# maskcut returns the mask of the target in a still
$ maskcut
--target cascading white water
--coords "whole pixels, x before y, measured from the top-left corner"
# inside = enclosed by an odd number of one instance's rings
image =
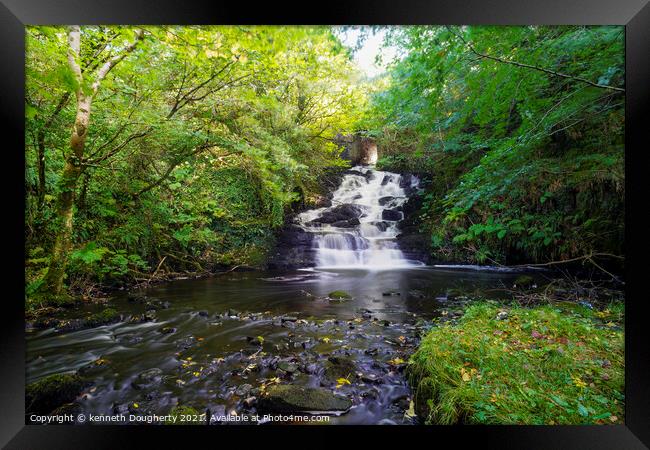
[[[316,268],[344,268],[385,269],[415,266],[423,263],[405,259],[396,242],[397,224],[403,217],[400,207],[408,200],[403,185],[401,175],[389,172],[377,171],[365,166],[355,166],[344,176],[340,186],[333,194],[331,206],[307,211],[298,215],[297,220],[300,226],[310,233],[314,233],[313,246],[316,251]],[[417,188],[419,180],[412,176],[409,187]]]

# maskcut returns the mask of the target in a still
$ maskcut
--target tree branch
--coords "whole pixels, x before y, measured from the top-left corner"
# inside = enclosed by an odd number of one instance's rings
[[[456,33],[447,25],[447,29],[453,34],[463,41],[473,53],[482,58],[488,59],[507,64],[513,65],[519,67],[532,69],[546,73],[555,76],[573,80],[588,84],[589,85],[595,87],[612,90],[620,92],[625,92],[625,89],[617,87],[596,83],[584,78],[570,75],[548,69],[541,67],[510,60],[482,53],[476,50],[474,46],[461,35]]]

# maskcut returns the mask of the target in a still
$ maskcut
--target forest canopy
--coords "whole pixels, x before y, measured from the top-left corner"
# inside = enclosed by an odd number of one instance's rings
[[[310,197],[316,178],[326,167],[340,165],[338,147],[331,141],[336,134],[351,129],[365,93],[347,49],[325,27],[83,27],[70,30],[63,27],[28,27],[27,32],[26,151],[26,242],[28,254],[28,293],[43,289],[60,294],[64,277],[70,286],[90,280],[103,282],[144,277],[165,257],[179,270],[200,270],[236,264],[260,264],[271,243],[271,230],[282,223],[286,207],[299,198]]]

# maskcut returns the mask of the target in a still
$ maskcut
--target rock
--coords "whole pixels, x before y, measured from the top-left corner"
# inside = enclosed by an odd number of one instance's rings
[[[379,221],[377,222],[373,222],[372,224],[376,226],[382,232],[387,230],[389,225],[387,222],[383,221]]]
[[[165,422],[165,425],[184,425],[201,424],[201,422],[192,420],[195,416],[198,420],[200,413],[196,409],[188,406],[182,405],[177,405],[169,411],[168,415],[175,418],[176,420],[167,419]]]
[[[239,317],[239,313],[235,310],[233,309],[229,309],[226,314],[226,316],[231,317]]]
[[[127,301],[131,303],[145,303],[147,300],[147,296],[142,294],[129,294],[127,297]]]
[[[252,385],[248,384],[244,384],[239,386],[238,386],[236,390],[235,389],[235,394],[240,397],[244,397],[247,396],[252,389]]]
[[[518,277],[517,277],[514,282],[514,287],[517,287],[523,289],[528,289],[533,287],[534,283],[534,278],[528,275],[522,275]]]
[[[297,317],[291,316],[283,316],[281,319],[282,322],[295,322],[298,320]]]
[[[208,311],[204,310],[202,310],[198,312],[198,315],[202,317],[208,317]]]
[[[87,364],[79,369],[79,374],[85,377],[90,375],[106,367],[110,363],[105,359],[99,358]]]
[[[180,349],[186,350],[188,349],[196,343],[196,338],[192,336],[187,336],[189,337],[179,339],[175,341],[176,347]]]
[[[166,327],[168,326],[161,328],[159,331],[163,334],[172,334],[176,332],[176,328],[172,327]]]
[[[74,401],[84,388],[85,384],[76,372],[67,373],[50,375],[26,386],[25,393],[25,408],[26,414],[48,414],[61,405]]]
[[[382,292],[382,296],[400,296],[401,294],[400,292],[394,291],[392,291]]]
[[[360,222],[358,218],[351,218],[353,219],[337,221],[331,224],[333,227],[346,228],[352,228],[358,225],[360,225]]]
[[[379,381],[379,377],[376,376],[378,375],[372,374],[367,374],[363,373],[361,377],[361,380],[367,383],[375,383]]]
[[[254,396],[252,396],[247,398],[243,401],[243,405],[248,409],[252,408],[256,403],[257,402],[257,398]]]
[[[328,294],[328,297],[332,299],[337,299],[339,300],[344,299],[349,299],[353,297],[350,294],[345,291],[339,290],[335,290],[337,291],[333,291]]]
[[[352,403],[348,398],[336,395],[329,390],[321,388],[313,388],[290,385],[276,385],[267,389],[265,395],[258,400],[258,410],[265,412],[292,413],[312,413],[324,414],[331,413],[338,414],[347,412],[351,408]]]
[[[162,370],[158,368],[151,368],[140,373],[132,383],[132,386],[136,389],[143,389],[160,383],[162,379]]]
[[[394,209],[386,209],[382,211],[382,219],[385,220],[393,221],[397,221],[402,220],[403,216],[402,212],[399,211]]]
[[[499,311],[496,316],[496,319],[499,320],[506,320],[508,317],[508,313],[505,311]]]
[[[278,369],[280,369],[284,371],[289,373],[293,373],[298,369],[297,365],[287,361],[280,361],[277,365]]]
[[[314,219],[313,222],[331,224],[338,221],[344,221],[352,219],[357,219],[362,215],[362,210],[359,205],[349,204],[344,204],[337,206],[328,211],[324,211],[319,218]]]
[[[105,325],[117,322],[120,320],[120,316],[116,310],[112,308],[107,308],[102,311],[89,316],[86,322],[88,326],[93,327],[98,326]]]
[[[419,299],[423,299],[427,298],[427,296],[424,292],[417,290],[410,290],[408,293],[410,297]]]
[[[387,196],[383,197],[380,197],[378,201],[381,206],[383,206],[395,199],[395,197],[391,196]]]
[[[336,356],[331,356],[325,364],[324,379],[327,383],[335,384],[339,378],[349,378],[356,373],[356,366],[353,361],[347,358]]]

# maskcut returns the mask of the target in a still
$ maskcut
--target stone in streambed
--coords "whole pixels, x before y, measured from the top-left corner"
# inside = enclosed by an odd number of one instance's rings
[[[386,196],[385,197],[381,197],[378,201],[381,206],[383,206],[396,198],[392,196]]]
[[[327,389],[303,387],[290,385],[276,385],[271,387],[266,391],[265,395],[258,400],[258,410],[265,412],[292,413],[326,413],[339,414],[347,412],[353,404],[348,398],[337,395]]]
[[[72,402],[81,392],[85,385],[81,378],[75,371],[71,373],[57,374],[47,376],[40,380],[27,385],[25,392],[26,408],[26,413],[41,414],[47,414],[56,408],[66,403]]]
[[[132,386],[137,389],[143,389],[150,386],[156,385],[160,383],[162,379],[162,370],[158,368],[153,368],[144,371],[140,373],[132,383]]]
[[[403,216],[402,212],[395,209],[387,209],[383,211],[382,212],[382,219],[385,220],[393,221],[397,221],[402,220]]]
[[[328,297],[331,299],[339,300],[343,300],[352,298],[350,294],[345,291],[339,290],[329,292]]]
[[[325,365],[325,369],[323,375],[325,383],[336,384],[338,379],[343,378],[347,379],[353,377],[356,373],[356,367],[353,361],[347,358],[336,356],[330,356]]]

